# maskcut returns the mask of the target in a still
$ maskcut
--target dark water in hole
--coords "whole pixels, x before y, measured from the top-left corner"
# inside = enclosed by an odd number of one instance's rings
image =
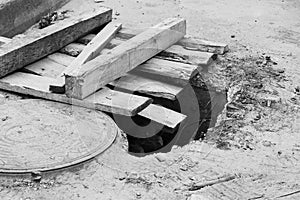
[[[188,116],[188,118],[184,124],[182,124],[172,131],[166,127],[163,127],[157,123],[153,122],[150,120],[139,116],[129,117],[114,115],[113,117],[118,126],[127,134],[128,144],[130,153],[137,156],[142,156],[154,153],[170,151],[173,145],[183,146],[187,144],[193,139],[197,140],[203,138],[209,127],[214,127],[218,116],[222,111],[227,101],[226,93],[217,92],[212,90],[208,90],[208,88],[202,88],[195,87],[184,90],[186,91],[182,97],[176,101],[172,101],[160,98],[154,98],[154,103],[161,105],[168,108],[182,113]]]

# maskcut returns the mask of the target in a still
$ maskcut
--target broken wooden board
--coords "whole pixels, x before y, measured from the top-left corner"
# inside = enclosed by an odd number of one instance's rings
[[[140,112],[139,111],[139,115],[149,119],[154,119],[154,121],[159,122],[157,123],[163,124],[170,128],[174,128],[185,120],[186,117],[187,116],[180,113],[174,111],[155,104],[151,104]]]
[[[169,19],[153,27],[131,39],[112,49],[109,54],[101,55],[81,66],[77,66],[76,68],[69,68],[70,70],[66,72],[66,92],[67,96],[82,99],[96,91],[98,89],[139,65],[163,50],[171,46],[184,36],[186,31],[186,22],[182,19]]]
[[[112,17],[112,10],[107,8],[100,8],[95,11],[91,12],[85,12],[77,15],[77,14],[71,15],[73,16],[60,21],[56,21],[54,24],[42,29],[33,29],[27,33],[27,35],[20,37],[16,37],[10,42],[6,44],[1,45],[0,52],[0,78],[33,62],[58,50],[64,46],[76,40],[89,32],[94,29],[110,21]]]
[[[184,38],[177,42],[176,44],[180,45],[187,49],[188,50],[207,52],[213,53],[221,55],[227,52],[229,49],[228,45],[223,43],[210,41],[208,40],[201,39],[197,38],[185,37]],[[144,30],[139,29],[135,29],[123,28],[118,32],[117,37],[124,39],[129,39],[133,37],[143,31]]]
[[[156,80],[169,83],[175,84],[180,86],[184,86],[188,84],[189,84],[190,80],[198,74],[199,74],[198,66],[192,65],[176,62],[169,61],[155,58],[153,58],[140,65],[136,68],[131,71],[130,72],[130,73],[139,75]]]
[[[4,90],[16,92],[54,101],[65,103],[88,108],[119,114],[127,116],[133,116],[146,107],[153,101],[149,98],[139,96],[111,90],[107,88],[102,89],[98,91],[84,100],[85,101],[69,98],[63,94],[57,94],[49,92],[49,85],[59,85],[64,86],[64,82],[60,82],[60,80],[35,75],[26,73],[17,72],[10,75],[0,79],[0,88]]]
[[[59,8],[70,1],[68,0],[36,0],[32,1],[12,0],[6,0],[0,4],[0,35],[7,37],[12,37],[18,34],[23,32],[30,27],[40,20],[43,16]]]
[[[114,36],[117,31],[121,29],[122,26],[121,23],[111,22],[105,26],[91,41],[87,44],[83,50],[72,62],[68,67],[73,68],[77,67],[75,66],[80,66],[93,59],[100,54],[100,53],[104,48],[111,40]]]
[[[132,93],[136,92],[150,96],[167,99],[169,99],[173,101],[178,97],[180,93],[183,88],[178,86],[169,84],[139,76],[132,74],[125,74],[127,75],[110,83],[109,84],[109,85],[114,86],[114,90],[118,90]]]

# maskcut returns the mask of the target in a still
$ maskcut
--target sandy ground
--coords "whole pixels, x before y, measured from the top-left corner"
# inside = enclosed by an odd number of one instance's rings
[[[126,150],[126,140],[121,135],[110,149],[89,162],[71,169],[44,175],[40,183],[31,182],[29,177],[1,177],[0,192],[0,199],[173,199],[273,199],[300,199],[300,193],[300,98],[295,92],[295,88],[300,85],[300,2],[296,0],[217,0],[213,1],[205,0],[125,0],[106,0],[102,3],[95,3],[91,0],[74,0],[65,8],[78,8],[83,9],[93,6],[105,5],[114,9],[114,18],[122,22],[124,26],[141,28],[153,25],[168,17],[182,17],[187,19],[189,35],[230,44],[230,53],[220,57],[218,64],[211,67],[208,74],[203,75],[213,85],[221,90],[228,88],[228,106],[219,117],[217,126],[209,130],[207,140],[194,142],[183,147],[174,147],[170,153],[152,155],[140,158],[129,155]],[[1,102],[18,100],[19,96],[2,93]],[[215,180],[223,180],[225,176],[230,178],[223,183],[213,184]],[[200,183],[208,183],[208,187],[202,187]],[[245,104],[245,100],[252,100]],[[257,86],[258,81],[262,88]],[[265,57],[270,56],[271,60]]]

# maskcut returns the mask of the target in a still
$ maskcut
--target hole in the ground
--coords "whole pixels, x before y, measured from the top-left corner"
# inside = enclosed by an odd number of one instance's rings
[[[138,156],[142,156],[154,153],[163,152],[169,152],[174,145],[183,146],[187,144],[192,140],[196,140],[203,139],[209,127],[214,127],[218,116],[222,111],[227,101],[226,93],[218,92],[210,90],[206,87],[193,87],[189,86],[185,91],[183,95],[175,101],[161,98],[150,98],[154,99],[154,103],[184,114],[188,116],[187,120],[182,124],[181,124],[174,129],[170,129],[150,120],[140,116],[129,117],[114,115],[112,117],[120,128],[127,134],[128,144],[128,151],[132,154]],[[139,95],[148,96],[138,93],[134,93]],[[193,95],[195,100],[191,100]]]

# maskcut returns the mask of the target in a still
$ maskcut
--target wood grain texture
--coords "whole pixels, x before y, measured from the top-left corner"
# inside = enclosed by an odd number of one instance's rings
[[[197,50],[192,49],[190,50],[180,45],[172,45],[171,47],[161,52],[157,55],[154,57],[157,58],[188,64],[192,64],[197,65],[202,67],[206,67],[210,65],[217,57],[217,54],[212,53],[204,52]],[[117,37],[117,38],[112,39],[111,42],[106,45],[106,49],[111,49],[121,44],[127,40],[123,39]],[[85,37],[80,39],[78,42],[85,44],[89,41],[90,41],[97,35],[93,34],[90,34]],[[82,47],[77,48],[78,52],[82,51]]]
[[[61,80],[24,73],[17,72],[5,77],[0,80],[0,88],[4,90],[16,92],[54,101],[65,103],[97,110],[104,111],[127,116],[133,116],[146,107],[153,101],[149,98],[139,96],[111,90],[107,88],[102,89],[98,91],[84,100],[81,100],[70,98],[63,94],[57,94],[49,92],[49,85],[59,85],[63,86],[65,84],[59,81]]]
[[[51,84],[54,85],[64,87],[64,83],[63,79],[55,79],[47,77],[44,77],[36,75],[25,73],[19,72],[15,72],[17,73],[14,73],[1,79],[1,82],[7,83],[13,86],[17,86],[25,88],[29,88],[40,91],[45,92],[51,92],[49,91],[49,87]]]
[[[23,68],[22,70],[26,72],[30,72],[41,76],[55,78],[59,77],[62,72],[62,71],[67,67],[54,61],[46,57],[38,61],[28,65]],[[62,76],[61,79],[63,79],[64,80]]]
[[[71,17],[64,20],[58,21],[54,24],[43,29],[33,29],[27,33],[24,37],[16,37],[10,42],[1,46],[0,51],[0,78],[35,61],[58,50],[64,46],[76,40],[86,34],[90,31],[110,21],[112,16],[112,10],[107,8],[100,8],[91,12],[87,12],[79,14],[75,14]]]
[[[157,122],[161,124],[163,124],[169,127],[170,128],[174,128],[185,120],[186,117],[187,116],[180,113],[174,111],[155,104],[150,104],[149,106],[140,112],[139,111],[139,115],[147,118],[152,119]]]
[[[36,0],[32,1],[16,0],[8,0],[0,3],[0,35],[8,37],[12,37],[15,35],[23,32],[30,27],[40,20],[42,17],[50,12],[54,11],[71,0]]]
[[[169,19],[153,27],[131,39],[114,48],[107,54],[98,56],[98,57],[82,66],[78,66],[70,71],[70,73],[66,74],[66,94],[70,97],[81,99],[91,94],[103,86],[144,62],[158,53],[174,44],[185,35],[186,29],[186,22],[182,19]]]
[[[74,59],[68,68],[65,68],[66,72],[62,72],[64,73],[68,73],[68,69],[71,68],[71,69],[80,66],[93,59],[100,54],[100,53],[104,48],[111,40],[114,36],[117,31],[121,29],[122,25],[121,23],[111,22],[105,26],[85,47],[81,53]]]
[[[227,52],[229,49],[228,45],[224,43],[211,41],[198,38],[190,37],[187,37],[187,36],[182,39],[175,44],[182,46],[188,50],[207,52],[213,53],[221,55]],[[117,37],[124,39],[129,39],[133,37],[143,31],[142,29],[124,28],[118,32]]]
[[[66,54],[61,53],[57,52],[58,53],[54,53],[47,56],[47,58],[48,58],[54,61],[55,62],[65,66],[71,65],[70,64],[75,58]]]
[[[182,86],[189,84],[189,81],[198,74],[199,74],[198,67],[198,66],[169,61],[155,58],[153,58],[144,63],[136,68],[129,73],[131,73],[164,82],[166,82]]]
[[[110,83],[109,84],[109,85],[114,86],[114,90],[118,90],[125,91],[132,93],[137,92],[151,96],[156,97],[168,99],[172,100],[176,100],[176,98],[180,93],[183,88],[178,86],[172,85],[167,83],[163,83],[159,81],[154,80],[132,74],[126,74],[126,76],[122,77],[121,78]]]

